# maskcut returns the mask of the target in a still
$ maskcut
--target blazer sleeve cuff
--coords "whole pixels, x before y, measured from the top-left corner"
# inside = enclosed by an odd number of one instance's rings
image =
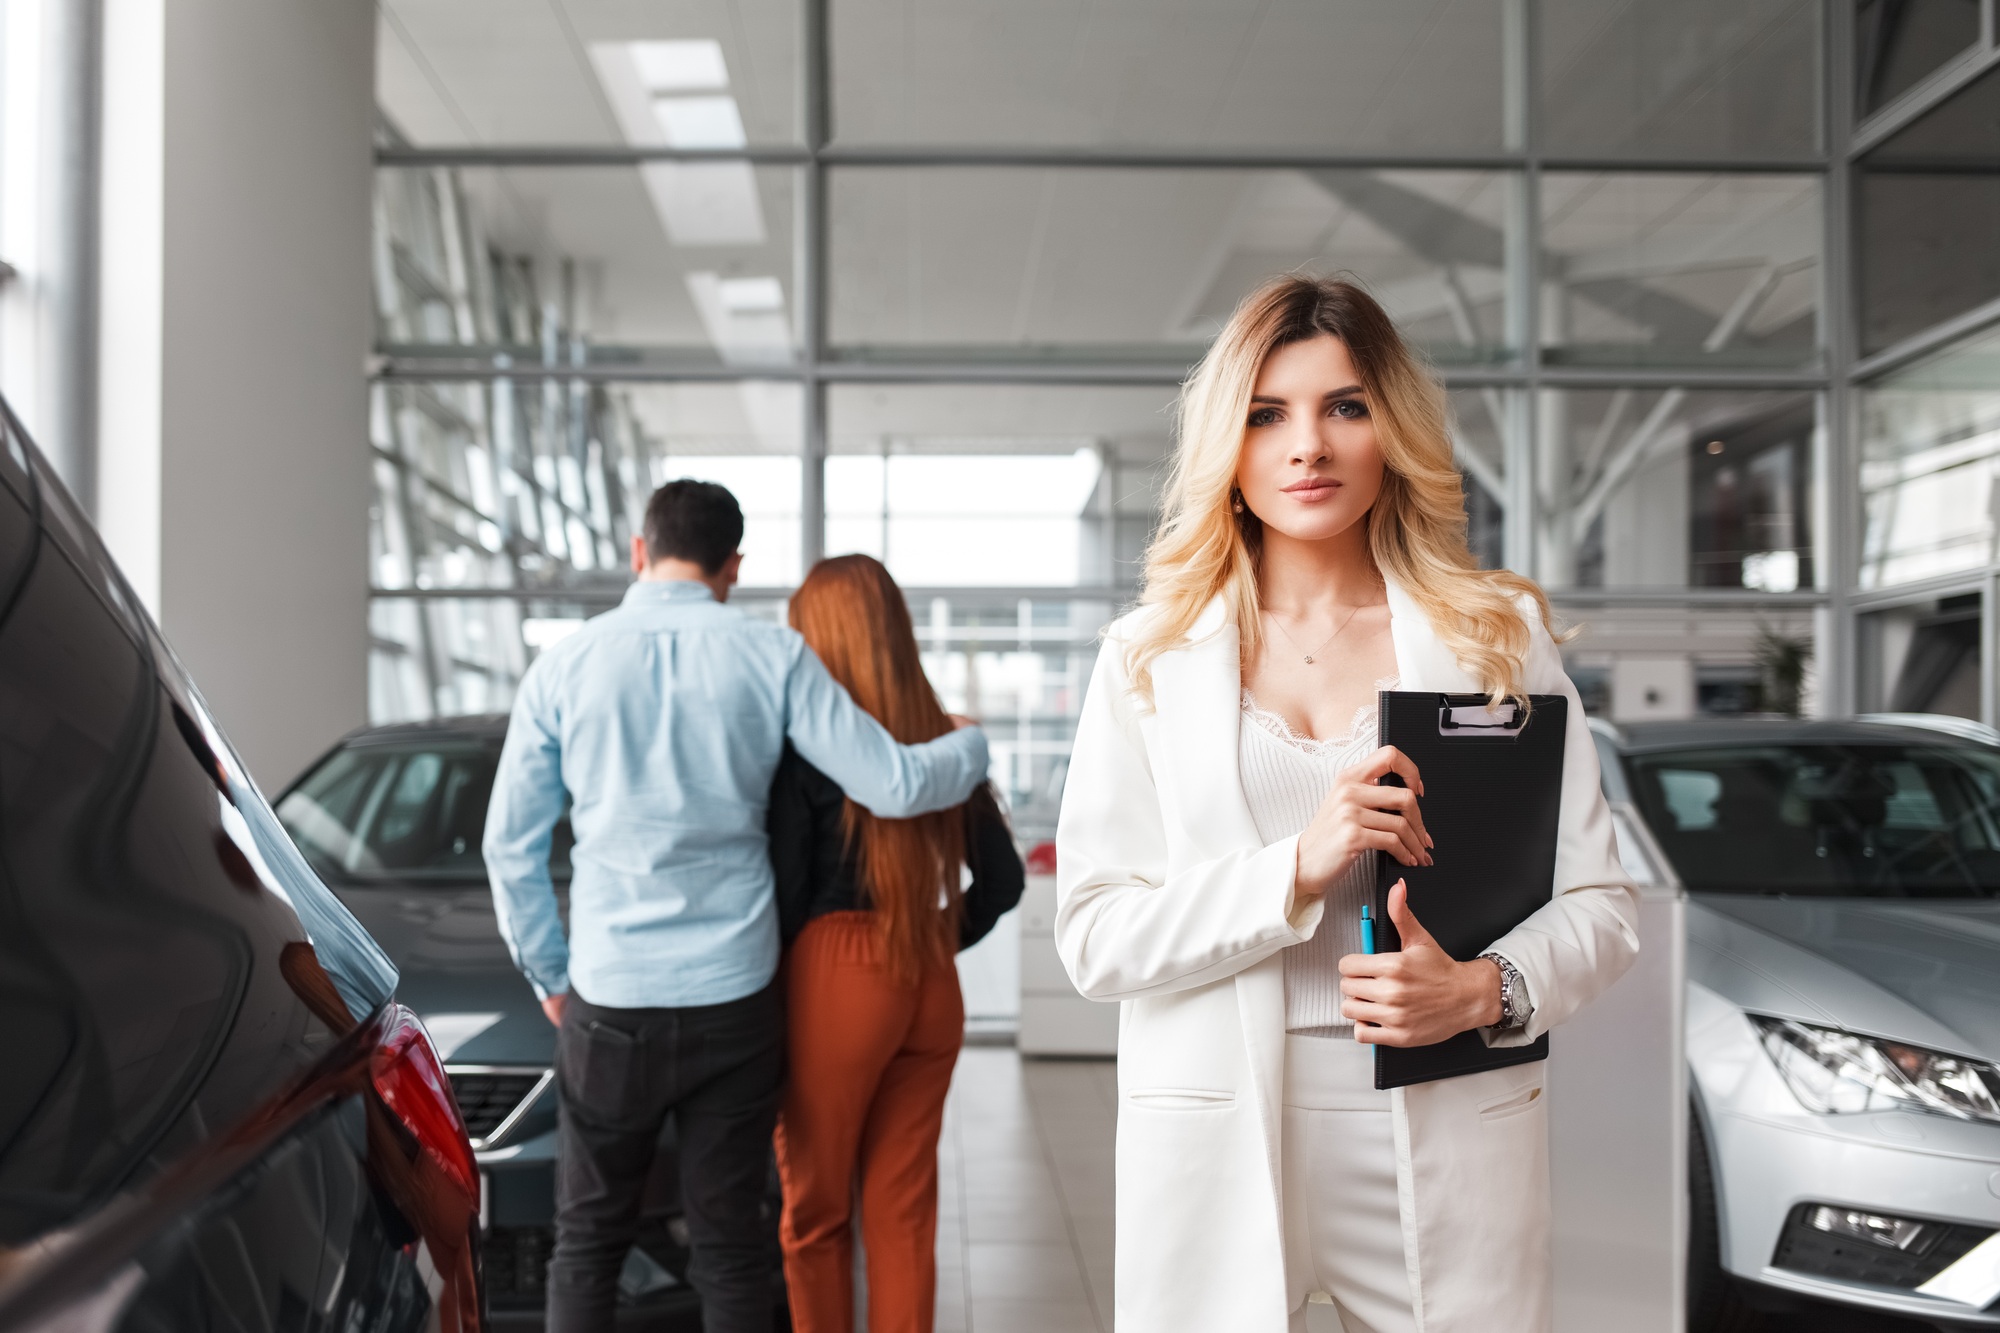
[[[1281,857],[1285,872],[1283,878],[1283,916],[1297,942],[1303,942],[1313,937],[1324,914],[1326,894],[1306,896],[1299,893],[1296,878],[1298,836],[1296,835],[1268,846],[1259,857]]]
[[[1494,1027],[1476,1029],[1488,1048],[1504,1048],[1526,1046],[1537,1040],[1546,1027],[1534,1022],[1537,1006],[1532,975],[1511,952],[1498,948],[1490,948],[1482,952],[1505,958],[1512,964],[1519,975],[1530,1015],[1529,1022],[1521,1027],[1504,1031]]]

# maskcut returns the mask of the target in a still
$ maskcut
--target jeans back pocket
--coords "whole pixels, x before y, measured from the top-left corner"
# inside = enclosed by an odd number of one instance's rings
[[[601,1019],[587,1019],[565,1028],[561,1035],[565,1082],[573,1102],[590,1118],[612,1123],[627,1121],[641,1112],[646,1092],[646,1044],[643,1033],[632,1031]]]

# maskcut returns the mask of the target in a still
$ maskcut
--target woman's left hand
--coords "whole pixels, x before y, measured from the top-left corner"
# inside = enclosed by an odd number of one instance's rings
[[[1347,955],[1340,959],[1342,1014],[1354,1021],[1357,1042],[1402,1047],[1430,1045],[1462,1032],[1499,1022],[1501,1012],[1501,978],[1498,966],[1486,958],[1460,963],[1443,950],[1409,911],[1405,883],[1399,880],[1389,893],[1388,912],[1403,945],[1399,952]]]

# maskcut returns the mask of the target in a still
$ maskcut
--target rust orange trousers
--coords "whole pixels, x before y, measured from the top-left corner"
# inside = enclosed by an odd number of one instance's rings
[[[853,1247],[856,1205],[865,1258],[868,1333],[930,1333],[934,1314],[939,1141],[944,1104],[963,1034],[963,1003],[955,967],[949,960],[928,968],[916,985],[899,984],[884,966],[871,913],[835,912],[811,921],[786,955],[789,1077],[775,1140],[784,1198],[781,1236],[793,1327],[799,1333],[850,1333],[854,1324]]]

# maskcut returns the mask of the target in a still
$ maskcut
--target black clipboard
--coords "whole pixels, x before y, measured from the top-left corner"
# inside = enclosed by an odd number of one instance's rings
[[[1386,909],[1388,893],[1398,879],[1406,880],[1410,910],[1446,951],[1459,961],[1469,961],[1552,899],[1569,701],[1561,695],[1532,695],[1525,720],[1516,702],[1489,709],[1486,695],[1383,690],[1378,696],[1378,740],[1403,752],[1416,766],[1424,784],[1421,815],[1435,845],[1435,865],[1407,867],[1378,852],[1374,904],[1376,948],[1383,953],[1401,948]],[[1489,1048],[1477,1032],[1466,1032],[1430,1046],[1403,1048],[1375,1045],[1375,1087],[1386,1089],[1547,1059],[1548,1035],[1522,1046]],[[1384,785],[1405,785],[1392,773],[1381,780]]]

